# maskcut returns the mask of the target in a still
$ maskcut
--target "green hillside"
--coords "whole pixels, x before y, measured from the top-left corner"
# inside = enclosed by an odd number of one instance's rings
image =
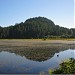
[[[48,38],[53,37],[68,38],[74,38],[75,36],[75,29],[72,28],[70,29],[62,27],[58,26],[60,25],[55,25],[53,21],[48,19],[44,17],[37,17],[28,19],[24,22],[22,22],[18,24],[12,25],[14,26],[4,27],[0,27],[0,38],[4,39],[3,38],[11,39],[9,38],[13,39],[18,38],[18,39],[22,38],[21,39],[25,38],[29,39],[28,38],[32,39],[30,38],[46,38],[44,37]]]

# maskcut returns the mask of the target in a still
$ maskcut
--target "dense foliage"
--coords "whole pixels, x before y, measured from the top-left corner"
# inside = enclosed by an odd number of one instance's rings
[[[60,37],[65,38],[71,38],[69,37],[74,38],[75,36],[75,29],[70,29],[62,27],[58,26],[60,25],[55,25],[54,22],[44,17],[34,17],[36,18],[31,18],[25,21],[24,23],[22,22],[18,24],[13,25],[15,26],[4,27],[0,27],[0,38],[12,38],[10,39],[19,38],[46,38],[53,37],[51,38],[56,37],[62,38]]]
[[[64,62],[60,64],[60,68],[53,71],[52,73],[55,74],[75,74],[75,59],[70,59],[70,61]]]

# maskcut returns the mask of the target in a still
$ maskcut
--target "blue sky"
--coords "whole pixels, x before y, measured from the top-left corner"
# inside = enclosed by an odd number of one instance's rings
[[[24,22],[26,19],[40,16],[44,17],[48,17],[47,18],[52,20],[53,22],[54,20],[54,23],[59,25],[62,26],[70,28],[73,28],[74,26],[74,0],[0,0],[0,26],[4,27],[5,26],[14,25],[16,23]]]

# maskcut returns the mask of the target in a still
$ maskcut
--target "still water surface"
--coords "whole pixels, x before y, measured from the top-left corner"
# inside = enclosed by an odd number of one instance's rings
[[[74,55],[75,51],[75,50],[67,49],[69,50],[62,51],[58,53],[55,53],[54,56],[47,60],[39,62],[40,61],[35,61],[28,59],[24,56],[21,56],[17,54],[8,52],[6,51],[1,51],[0,54],[0,74],[3,74],[1,73],[5,74],[6,73],[7,74],[9,73],[12,74],[10,73],[15,74],[25,74],[23,73],[28,74],[36,74],[37,72],[37,74],[43,71],[48,71],[48,69],[50,69],[54,68],[54,69],[59,67],[59,64],[65,60],[70,58],[74,58],[75,60],[75,53]],[[59,56],[60,57],[57,56],[58,54]]]

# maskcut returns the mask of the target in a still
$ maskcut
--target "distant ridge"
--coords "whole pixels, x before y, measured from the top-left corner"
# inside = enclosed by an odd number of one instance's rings
[[[13,25],[15,26],[4,27],[0,27],[0,38],[14,39],[18,39],[22,38],[20,39],[24,38],[28,39],[35,38],[45,38],[54,37],[58,37],[63,38],[61,37],[66,38],[75,38],[75,29],[73,28],[69,29],[64,27],[60,27],[59,25],[55,25],[53,21],[48,19],[44,17],[36,17],[28,19],[23,23],[24,22],[22,22],[18,24]]]

